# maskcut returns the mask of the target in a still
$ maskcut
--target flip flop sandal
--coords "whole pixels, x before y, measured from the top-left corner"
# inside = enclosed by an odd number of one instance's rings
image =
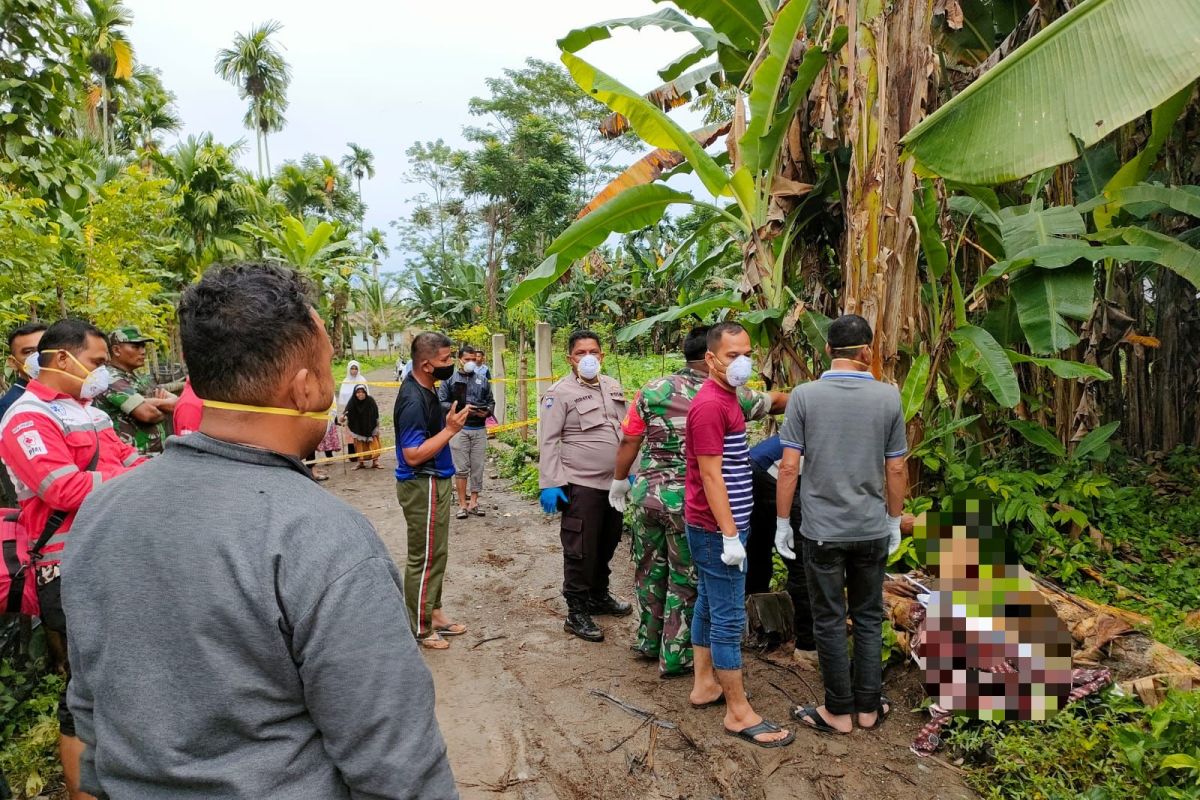
[[[757,746],[765,748],[777,748],[791,744],[795,738],[794,734],[790,732],[783,738],[772,741],[765,741],[754,738],[761,734],[782,732],[783,728],[764,720],[758,724],[738,731],[724,729],[727,735],[734,736]]]
[[[470,513],[478,517],[486,517],[486,511],[480,508],[476,507],[469,509],[469,513]]]
[[[457,636],[465,634],[467,631],[467,626],[460,623],[452,623],[451,625],[443,627],[435,627],[435,633],[444,636]]]
[[[723,693],[716,698],[710,701],[703,703],[692,703],[689,701],[692,708],[695,709],[704,709],[712,707],[723,706],[727,703]],[[726,731],[732,734],[732,732]]]
[[[849,732],[842,732],[827,722],[819,713],[816,706],[796,706],[791,713],[792,718],[798,721],[803,725],[820,733],[831,735],[848,735]]]
[[[455,518],[461,520],[467,519],[469,515],[467,509],[460,509],[455,513]]]
[[[421,647],[434,650],[448,650],[451,644],[435,632],[427,636],[418,638],[418,642]]]
[[[894,705],[890,699],[883,695],[880,696],[880,704],[877,710],[877,718],[875,723],[869,726],[862,726],[862,730],[874,730],[879,728],[884,722],[893,709]]]

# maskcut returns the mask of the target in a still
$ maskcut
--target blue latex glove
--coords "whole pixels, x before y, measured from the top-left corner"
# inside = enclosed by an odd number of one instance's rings
[[[551,487],[540,490],[540,501],[541,507],[544,512],[549,514],[554,513],[559,510],[559,504],[566,506],[569,501],[562,487]]]

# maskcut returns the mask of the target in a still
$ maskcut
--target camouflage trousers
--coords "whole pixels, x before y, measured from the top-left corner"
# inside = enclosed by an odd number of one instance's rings
[[[658,659],[660,674],[667,675],[686,673],[691,669],[693,657],[690,628],[697,593],[695,572],[681,516],[635,507],[632,524],[632,558],[635,565],[635,590],[639,611],[639,625],[634,648],[647,657]]]

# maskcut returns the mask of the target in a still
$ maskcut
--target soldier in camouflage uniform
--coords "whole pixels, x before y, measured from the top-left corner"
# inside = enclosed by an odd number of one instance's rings
[[[631,649],[641,657],[658,661],[662,677],[688,674],[692,663],[690,625],[696,594],[696,579],[683,522],[685,462],[684,451],[684,429],[690,403],[708,376],[705,360],[707,326],[691,330],[684,343],[685,368],[671,375],[651,381],[638,392],[622,424],[623,437],[618,453],[609,503],[624,511],[627,497],[633,503],[632,542],[636,593],[640,616],[637,638]],[[769,413],[781,413],[786,406],[787,394],[757,392],[744,388],[738,390],[739,400],[747,420],[761,419]],[[643,456],[635,480],[629,475],[640,448]]]
[[[98,407],[108,413],[121,439],[135,448],[143,455],[154,455],[162,452],[165,440],[172,432],[172,414],[177,397],[155,385],[147,372],[139,372],[145,364],[147,343],[151,340],[134,327],[121,327],[112,332],[109,338],[109,371],[112,376],[109,389],[97,398]]]

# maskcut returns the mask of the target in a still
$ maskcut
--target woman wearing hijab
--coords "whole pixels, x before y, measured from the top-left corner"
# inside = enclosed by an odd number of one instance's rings
[[[380,450],[379,425],[379,411],[377,403],[368,393],[365,385],[361,384],[353,387],[352,394],[346,406],[344,418],[354,442],[355,450],[360,453]],[[379,453],[375,454],[357,465],[355,469],[370,467],[381,469]]]
[[[347,373],[341,384],[338,396],[338,412],[343,414],[356,388],[360,386],[366,389],[364,382],[365,378],[361,373],[360,363],[352,359],[347,365]]]

